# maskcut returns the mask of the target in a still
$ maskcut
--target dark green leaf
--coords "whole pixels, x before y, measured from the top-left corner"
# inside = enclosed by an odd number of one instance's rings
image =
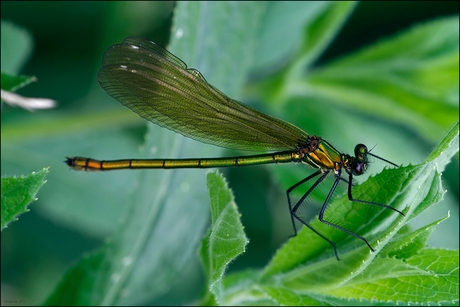
[[[32,82],[36,82],[37,81],[35,77],[33,76],[15,76],[7,74],[2,72],[1,75],[1,89],[3,90],[10,91],[14,91],[18,89],[19,88],[23,87]]]

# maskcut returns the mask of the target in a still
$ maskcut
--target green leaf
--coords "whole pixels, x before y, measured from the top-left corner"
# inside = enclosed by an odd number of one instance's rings
[[[439,304],[446,301],[458,300],[458,287],[453,286],[458,282],[458,251],[427,250],[423,249],[429,230],[444,219],[439,220],[417,231],[411,233],[405,225],[427,208],[441,200],[444,193],[441,185],[439,169],[443,169],[458,150],[459,127],[458,122],[436,148],[425,163],[386,170],[362,184],[353,188],[353,196],[358,199],[371,200],[378,203],[387,204],[404,212],[405,218],[390,210],[366,204],[351,203],[345,195],[333,203],[328,210],[333,213],[324,219],[340,224],[346,229],[364,236],[375,249],[375,254],[362,242],[344,232],[328,226],[316,220],[310,224],[319,232],[337,244],[341,261],[336,260],[331,245],[306,227],[279,250],[260,276],[257,272],[250,275],[253,282],[247,285],[243,279],[248,276],[240,276],[238,281],[233,280],[231,284],[246,284],[240,303],[244,304],[259,299],[260,294],[252,297],[254,289],[265,292],[265,299],[280,302],[287,305],[304,304],[333,303],[342,304],[352,299],[384,302],[391,303],[397,297],[399,301],[406,303],[415,302],[422,304]],[[235,303],[235,290],[230,288],[223,297],[223,303]],[[429,268],[429,261],[425,262],[423,256],[431,257],[435,267]],[[443,269],[447,262],[448,269]]]
[[[240,214],[234,201],[234,197],[225,180],[218,172],[207,174],[208,187],[210,194],[212,223],[212,227],[207,237],[203,240],[201,252],[201,257],[207,273],[207,283],[210,290],[215,296],[216,301],[219,301],[220,291],[221,287],[217,285],[221,280],[228,265],[232,260],[245,251],[248,240],[244,233],[243,226],[240,221]]]
[[[36,195],[41,186],[43,186],[46,182],[44,179],[49,172],[47,168],[38,172],[34,172],[26,176],[14,177],[1,177],[1,226],[2,232],[4,228],[6,228],[8,223],[17,220],[17,215],[29,211],[27,207],[30,202],[37,200]]]
[[[30,57],[33,49],[33,41],[29,32],[25,29],[9,21],[1,20],[1,69],[2,73],[6,73],[14,75],[19,73]]]
[[[283,64],[287,66],[279,73],[262,81],[258,86],[258,90],[262,95],[264,103],[268,103],[280,105],[290,94],[290,88],[294,83],[292,81],[299,79],[329,45],[353,11],[357,3],[351,2],[270,2],[264,17],[264,23],[261,28],[260,41],[257,51],[258,56],[255,60],[255,69],[261,70],[262,75],[262,67],[271,71],[280,68]]]
[[[458,299],[458,269],[458,251],[452,251],[433,249],[426,249],[404,261],[393,258],[376,258],[372,266],[368,268],[355,278],[340,287],[322,292],[325,296],[340,299],[334,302],[340,305],[339,300],[343,304],[352,299],[371,302],[376,300],[379,302],[390,303],[426,305],[436,305],[451,304]]]
[[[254,3],[241,3],[235,4],[230,2],[212,3],[204,3],[184,2],[178,7],[175,18],[177,22],[174,28],[170,49],[172,53],[178,56],[191,68],[197,68],[213,86],[223,91],[230,97],[237,99],[245,82],[255,54],[257,31],[266,3],[262,2]],[[207,28],[206,44],[199,43],[204,39],[201,32],[203,27]],[[245,44],[235,44],[234,41],[241,41]],[[225,52],[216,52],[216,50],[225,50]],[[238,21],[233,18],[238,15]],[[186,41],[183,36],[188,37]],[[232,58],[237,59],[232,62]],[[224,49],[215,49],[224,47]]]
[[[416,254],[423,248],[427,246],[426,243],[431,233],[436,229],[433,227],[437,225],[451,216],[449,215],[415,231],[410,232],[410,228],[409,225],[402,227],[398,233],[385,247],[379,255],[379,257],[393,257],[405,259]]]
[[[50,291],[59,277],[63,275],[63,287],[55,291],[54,304],[76,304],[175,305],[200,303],[199,296],[206,290],[210,303],[216,303],[206,287],[206,280],[196,250],[206,232],[210,218],[204,170],[180,172],[158,169],[156,178],[133,171],[83,173],[70,170],[62,162],[64,155],[111,159],[132,158],[216,157],[221,155],[205,145],[185,143],[175,135],[149,130],[144,154],[140,157],[138,147],[143,140],[143,120],[110,97],[98,85],[95,76],[105,49],[131,35],[139,35],[157,42],[203,73],[207,80],[230,97],[294,124],[310,134],[323,137],[343,153],[351,153],[355,144],[378,145],[372,152],[397,164],[420,164],[452,124],[445,122],[445,129],[429,129],[433,125],[432,114],[416,116],[411,121],[422,124],[421,128],[394,120],[388,112],[413,113],[401,106],[381,113],[372,112],[385,98],[385,83],[371,82],[375,89],[368,87],[367,78],[377,78],[380,71],[365,73],[361,81],[339,84],[328,93],[313,91],[315,85],[308,83],[309,77],[336,64],[331,57],[382,35],[378,28],[361,31],[378,5],[361,3],[353,15],[357,2],[268,2],[234,3],[156,2],[64,3],[60,5],[26,2],[2,2],[2,13],[13,20],[25,20],[24,12],[32,12],[27,22],[40,37],[41,52],[35,55],[29,66],[42,81],[38,87],[50,97],[61,97],[62,108],[58,111],[29,114],[18,109],[7,108],[2,111],[2,168],[3,174],[26,174],[42,165],[53,165],[52,187],[40,191],[40,214],[54,225],[63,225],[84,240],[69,239],[73,248],[62,254],[62,243],[50,253],[34,239],[28,244],[16,234],[3,242],[23,257],[11,257],[11,249],[2,249],[2,260],[8,261],[10,267],[31,268],[35,274],[3,271],[2,276],[14,275],[15,284],[30,304],[38,304]],[[292,233],[285,196],[284,188],[311,174],[314,170],[293,164],[226,169],[225,174],[236,196],[246,232],[251,239],[247,252],[230,264],[222,281],[217,283],[222,302],[231,304],[276,305],[299,305],[394,304],[366,300],[340,299],[304,289],[288,288],[274,277],[261,286],[261,269],[269,258]],[[436,189],[442,178],[434,176],[428,178],[429,191],[423,199],[428,203],[447,189],[446,200],[401,227],[373,259],[403,256],[402,262],[422,249],[432,227],[423,232],[424,226],[445,215],[449,206],[453,217],[440,225],[430,238],[436,247],[458,246],[458,190],[458,154],[442,176],[443,190]],[[413,92],[432,93],[442,92],[442,85],[452,89],[452,80],[458,83],[458,65],[451,60],[453,74],[449,75],[442,62],[432,63],[435,56],[420,62],[433,64],[414,81],[410,72],[397,75],[402,84],[423,84]],[[20,35],[11,35],[7,44],[2,23],[2,69],[11,63],[18,72],[27,60],[15,48],[8,58],[3,51],[21,46]],[[284,67],[292,70],[275,75],[280,77],[255,96],[268,98],[259,100],[242,96],[254,80],[263,82],[272,72]],[[399,50],[389,49],[388,61],[398,58],[398,53],[424,46],[438,37],[438,33],[427,33]],[[65,277],[62,272],[75,262],[74,256],[110,236],[97,252],[84,257]],[[374,245],[381,232],[391,228],[397,213],[391,213],[384,225],[363,234]],[[342,258],[364,242],[347,236],[338,249]],[[390,12],[388,8],[379,15],[386,18],[387,27],[395,17],[404,15],[405,24],[412,21],[404,11]],[[309,266],[321,257],[331,256],[330,246],[325,245],[323,255],[320,248],[313,259],[297,263],[297,267]],[[368,175],[379,173],[385,164],[375,161],[357,182],[364,182]],[[299,243],[287,260],[315,246],[308,241]],[[344,218],[332,202],[326,215],[337,222]],[[57,227],[50,240],[67,240],[68,232]],[[453,27],[444,32],[447,41],[458,41],[458,31]],[[397,188],[388,177],[376,182],[377,188]],[[327,181],[318,190],[318,204],[322,203],[330,185]],[[451,114],[458,114],[458,86],[454,87],[451,102],[455,108]],[[48,239],[47,227],[40,227],[34,233]],[[430,99],[429,111],[444,100]],[[370,107],[355,107],[356,102],[374,104]],[[357,68],[378,66],[363,61]],[[157,222],[152,222],[149,212],[158,213]],[[405,98],[392,96],[389,100],[396,103]],[[374,198],[372,186],[364,197]],[[403,8],[420,9],[420,5],[411,4]],[[162,11],[165,6],[178,8],[174,11]],[[371,37],[361,37],[355,33],[371,33]],[[278,179],[271,175],[276,172],[285,172]],[[354,79],[353,68],[348,67],[349,77]],[[334,94],[337,89],[347,101]],[[257,74],[247,79],[248,70]],[[441,229],[449,223],[454,226],[447,230]],[[391,36],[381,43],[391,42],[395,37]],[[52,23],[60,17],[59,28]],[[418,65],[413,65],[414,72],[421,71]],[[308,204],[317,201],[313,194]],[[155,232],[154,240],[145,237]],[[7,235],[20,224],[16,222]],[[96,27],[103,31],[87,31]]]
[[[458,118],[458,28],[458,17],[453,17],[431,21],[394,36],[362,50],[310,70],[302,70],[302,77],[295,78],[295,74],[285,79],[280,78],[276,80],[282,84],[270,83],[265,90],[263,98],[269,99],[271,89],[285,86],[283,109],[273,113],[301,128],[312,135],[318,135],[330,142],[343,153],[351,153],[353,144],[362,143],[370,147],[376,144],[375,154],[398,164],[419,161],[423,161],[425,149],[414,145],[413,136],[418,135],[437,143]],[[272,172],[280,186],[287,189],[306,176],[303,168],[293,166],[272,168]],[[327,195],[327,190],[316,189],[311,196],[311,202],[322,203]],[[384,163],[374,163],[367,173],[357,180],[366,180],[367,176],[383,167]],[[301,65],[302,53],[294,59],[299,63],[290,65]],[[433,123],[433,117],[444,118],[437,123]],[[428,41],[421,36],[433,38]],[[422,113],[415,114],[413,110],[418,110]],[[273,77],[278,78],[283,72]],[[446,81],[438,82],[436,78]],[[411,128],[408,134],[406,127]],[[409,100],[406,95],[412,95]],[[406,105],[413,105],[412,109]]]
[[[434,141],[440,134],[454,124],[458,118],[459,68],[459,17],[450,17],[427,22],[377,44],[336,61],[325,67],[317,70],[294,87],[297,93],[303,93],[307,87],[310,95],[317,95],[334,104],[345,104],[359,110],[400,123],[419,131]]]
[[[116,234],[104,246],[70,269],[46,304],[123,305],[140,304],[157,299],[171,291],[181,282],[195,286],[191,291],[199,292],[199,259],[196,253],[209,221],[209,205],[204,170],[175,170],[139,171],[139,176],[130,201],[127,205],[128,212],[119,226]],[[231,38],[221,40],[225,35],[231,34],[246,42],[254,41],[262,4],[254,2],[178,2],[175,14],[176,22],[169,49],[191,67],[198,69],[215,85],[227,93],[238,94],[247,74],[250,58],[244,54],[252,54],[253,44],[245,44],[244,49]],[[218,156],[221,149],[197,142],[163,128],[149,124],[143,154],[145,158],[174,158]],[[201,35],[202,28],[210,28],[205,37]],[[226,54],[214,52],[215,50],[226,50]],[[68,296],[71,287],[74,295]]]
[[[272,299],[265,289],[259,287],[258,281],[260,277],[260,271],[248,269],[248,270],[238,272],[227,275],[222,281],[222,290],[226,290],[221,294],[225,294],[224,300],[221,300],[221,305],[237,306],[242,305],[265,306],[272,306],[280,304],[276,300]]]
[[[2,72],[1,75],[1,89],[4,90],[10,91],[14,91],[27,85],[31,83],[32,82],[36,82],[37,80],[35,76],[15,76],[7,74]]]
[[[254,62],[254,70],[280,67],[281,64],[286,64],[294,54],[299,54],[299,50],[304,49],[300,53],[307,56],[310,64],[327,46],[337,33],[351,13],[356,4],[352,2],[344,2],[340,3],[328,2],[306,2],[299,1],[295,2],[268,2],[265,14],[260,27],[259,42],[256,52],[258,56]],[[284,34],[289,32],[289,36]]]

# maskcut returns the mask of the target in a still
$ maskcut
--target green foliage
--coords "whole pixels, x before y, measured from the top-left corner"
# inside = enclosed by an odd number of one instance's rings
[[[243,226],[240,221],[240,215],[234,201],[234,197],[230,189],[228,188],[224,178],[217,173],[208,173],[207,177],[210,194],[212,225],[210,232],[202,242],[201,257],[206,273],[207,285],[211,292],[215,295],[218,301],[222,287],[220,283],[227,266],[231,261],[239,255],[245,252],[245,248],[248,242],[248,240],[243,230]]]
[[[27,62],[32,52],[33,41],[28,31],[10,22],[1,20],[1,37],[2,41],[1,56],[1,90],[14,91],[22,87],[23,87],[32,82],[36,82],[36,78],[32,76],[21,76],[17,74],[20,70]]]
[[[32,76],[22,76],[17,74],[21,67],[25,65],[32,51],[32,40],[29,33],[24,29],[9,22],[1,21],[2,42],[1,55],[1,65],[2,69],[1,74],[2,103],[3,101],[3,90],[8,91],[15,91],[37,80]],[[17,177],[14,176],[1,178],[1,188],[2,192],[1,197],[1,226],[2,232],[9,222],[17,220],[16,216],[21,213],[29,211],[27,208],[30,202],[37,200],[36,195],[41,186],[45,183],[44,178],[49,172],[47,168],[37,172],[32,172],[30,175]]]
[[[30,175],[18,177],[1,177],[1,226],[2,232],[9,222],[17,220],[16,216],[22,213],[29,211],[27,207],[30,202],[37,200],[36,195],[41,186],[42,186],[47,182],[43,179],[49,173],[48,169],[44,169],[36,173],[34,172]]]
[[[63,95],[71,89],[75,100],[67,113],[46,113],[17,122],[16,117],[2,118],[2,172],[25,172],[39,165],[54,165],[47,182],[54,187],[40,194],[42,214],[52,221],[94,238],[109,238],[96,250],[85,255],[62,275],[59,270],[52,279],[47,273],[57,265],[45,267],[46,274],[36,274],[33,285],[56,282],[55,288],[34,290],[48,296],[45,305],[89,305],[190,304],[194,301],[203,304],[299,305],[410,304],[458,304],[458,251],[437,248],[426,249],[428,237],[436,235],[435,226],[446,219],[429,211],[439,202],[457,205],[458,201],[448,199],[441,185],[441,173],[458,150],[458,124],[444,137],[445,132],[458,122],[458,16],[426,22],[330,62],[318,62],[353,12],[356,2],[177,2],[175,8],[169,50],[192,67],[200,70],[207,80],[230,97],[249,103],[255,102],[257,109],[291,122],[311,134],[323,137],[341,151],[348,152],[358,143],[377,146],[372,153],[404,166],[379,173],[384,164],[372,163],[368,180],[363,179],[352,189],[355,198],[394,206],[405,213],[403,217],[392,211],[348,201],[346,195],[335,199],[325,217],[366,238],[377,251],[373,254],[361,241],[316,220],[311,223],[316,229],[337,244],[341,260],[337,261],[329,244],[305,228],[285,243],[272,239],[264,241],[248,235],[248,219],[262,228],[261,232],[286,240],[290,232],[281,232],[275,219],[290,228],[284,193],[286,188],[310,174],[312,170],[295,165],[281,165],[264,168],[266,176],[251,185],[245,196],[236,196],[237,208],[231,192],[220,175],[209,172],[206,185],[204,170],[167,170],[131,172],[87,173],[70,171],[62,162],[65,155],[78,155],[104,159],[213,157],[223,155],[222,150],[184,138],[165,129],[149,125],[140,155],[133,125],[141,122],[130,110],[125,110],[98,87],[95,77],[104,49],[130,35],[151,36],[141,29],[150,28],[157,19],[156,3],[115,3],[109,3],[110,16],[101,19],[107,30],[104,38],[79,37],[74,31],[75,25],[53,28],[53,36],[69,36],[72,40],[55,40],[52,48],[70,45],[72,51],[63,54],[61,62],[42,61],[43,71],[52,71],[55,76],[47,76],[54,94]],[[243,257],[254,252],[256,244],[278,248],[270,260],[257,260],[258,266],[232,271]],[[94,64],[83,75],[79,70],[82,63],[76,54],[92,53]],[[247,198],[259,201],[250,204],[258,214],[246,215],[242,204]],[[311,196],[311,203],[323,201],[327,188]],[[98,3],[86,3],[84,11],[98,12]],[[6,43],[2,25],[2,71]],[[236,195],[237,182],[244,178],[228,181]],[[457,189],[451,178],[443,176],[443,182]],[[423,213],[428,213],[430,221],[419,225]],[[427,159],[428,149],[443,140]],[[21,62],[28,57],[14,50]],[[274,221],[259,219],[266,214],[272,216]],[[17,70],[9,73],[16,75],[21,65],[14,62]],[[22,40],[22,36],[12,35],[9,39]],[[443,233],[436,238],[451,238]]]
[[[448,217],[441,219],[413,232],[405,225],[429,207],[439,202],[444,192],[441,185],[439,169],[443,169],[454,154],[458,152],[459,140],[459,128],[458,123],[435,150],[426,163],[386,170],[353,190],[359,200],[366,195],[374,200],[403,210],[406,216],[402,217],[389,210],[348,202],[346,195],[336,201],[333,207],[336,214],[343,217],[347,224],[341,226],[354,232],[367,233],[376,252],[372,253],[365,244],[357,244],[355,239],[347,238],[345,233],[321,223],[317,220],[311,224],[317,230],[335,242],[340,242],[339,250],[347,251],[340,256],[342,261],[336,261],[331,246],[307,228],[305,228],[280,249],[268,265],[260,272],[254,272],[249,275],[237,274],[224,278],[224,294],[218,303],[226,305],[247,304],[257,302],[261,304],[267,300],[285,305],[314,304],[332,304],[349,305],[356,301],[381,302],[390,303],[394,302],[406,304],[414,303],[423,305],[432,304],[451,303],[458,300],[458,251],[435,249],[425,249],[426,241],[436,225]]]
[[[137,186],[131,197],[129,212],[124,218],[112,240],[76,265],[66,274],[46,304],[52,305],[57,304],[130,304],[135,301],[139,304],[168,293],[172,284],[179,282],[187,282],[190,289],[195,282],[195,291],[199,291],[198,285],[195,281],[197,273],[193,269],[201,269],[196,253],[209,221],[209,199],[203,172],[199,170],[168,170],[164,172],[140,171],[136,178]],[[181,158],[190,157],[190,152],[197,156],[207,156],[218,155],[221,149],[199,143],[157,126],[149,125],[143,152],[144,157],[159,157]],[[218,57],[224,55],[211,52],[215,49],[211,45],[195,55],[185,50],[194,50],[189,45],[195,38],[187,36],[187,39],[178,39],[172,42],[170,47],[171,53],[184,55],[183,60],[191,67],[199,66],[202,73],[208,78],[213,78],[220,70],[213,69],[223,60]],[[213,28],[214,33],[209,37],[221,36],[226,30],[246,41],[256,34],[249,28],[241,28],[239,22],[227,15],[228,20],[226,28]],[[182,8],[177,10],[178,22],[175,29],[186,31],[191,27],[181,22],[189,22],[188,18],[178,18],[183,14],[188,14],[205,5],[200,3],[185,2],[180,4]],[[223,273],[225,261],[212,259],[213,269],[209,272],[212,276],[208,281],[211,285],[217,281],[216,276]],[[254,19],[258,10],[256,3],[241,3],[241,14]],[[238,57],[238,52],[229,42],[228,53]],[[222,21],[222,15],[210,14],[210,18]],[[73,296],[66,296],[71,286],[77,294]],[[244,60],[240,66],[231,68],[245,70]],[[212,235],[209,244],[214,247],[216,242]],[[229,3],[215,4],[217,10]],[[89,281],[83,271],[95,277]],[[243,77],[233,79],[237,82],[243,83]],[[231,223],[235,223],[235,216],[231,216]],[[257,23],[255,18],[252,22],[255,29]],[[152,155],[155,148],[162,148]],[[213,267],[217,263],[221,270]]]
[[[12,91],[16,90],[19,88],[23,87],[32,82],[36,82],[36,78],[32,76],[17,76],[9,75],[5,73],[2,72],[1,79],[1,87],[3,90]]]
[[[436,140],[442,132],[450,128],[458,118],[458,94],[459,62],[458,52],[459,48],[458,36],[459,22],[458,18],[445,18],[414,27],[405,32],[336,61],[324,68],[315,72],[295,85],[297,90],[303,91],[306,86],[310,85],[315,94],[337,104],[345,104],[351,107],[391,120],[403,123],[413,129],[418,129],[427,137]]]
[[[2,73],[13,74],[17,74],[27,61],[32,53],[33,45],[33,41],[30,34],[27,30],[8,21],[1,20],[1,67]],[[2,84],[3,82],[3,75],[2,77]]]

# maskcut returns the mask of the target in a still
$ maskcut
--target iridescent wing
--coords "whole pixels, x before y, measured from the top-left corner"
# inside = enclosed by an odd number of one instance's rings
[[[269,151],[292,150],[309,136],[308,134],[295,126],[279,119],[262,113],[239,102],[230,98],[208,83],[198,70],[187,68],[186,64],[166,50],[152,42],[139,37],[128,37],[120,44],[113,46],[106,51],[103,61],[103,65],[98,75],[99,82],[108,94],[144,118],[158,125],[199,141],[223,147],[246,150]]]

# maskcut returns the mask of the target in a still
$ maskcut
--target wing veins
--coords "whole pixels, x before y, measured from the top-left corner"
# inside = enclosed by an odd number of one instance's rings
[[[198,70],[187,68],[186,64],[176,57],[152,42],[137,38],[129,38],[132,42],[128,44],[115,45],[107,51],[104,60],[104,65],[99,74],[99,80],[103,88],[113,97],[143,117],[161,126],[203,142],[225,147],[252,150],[281,150],[292,149],[309,135],[293,125],[276,118],[260,112],[230,98],[208,83]]]

